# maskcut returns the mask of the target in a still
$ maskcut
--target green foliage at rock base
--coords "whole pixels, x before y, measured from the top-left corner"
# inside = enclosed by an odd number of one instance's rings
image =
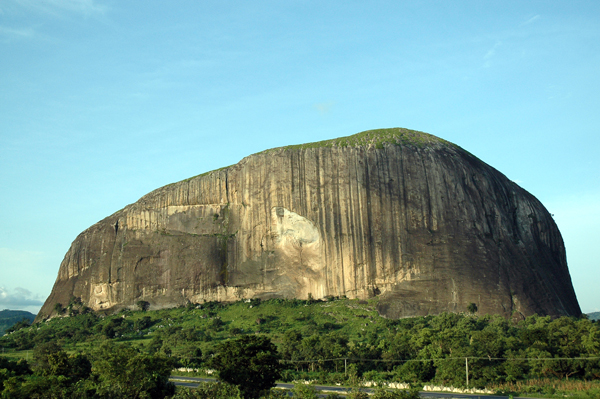
[[[266,336],[276,347],[282,361],[281,380],[313,380],[320,383],[352,385],[364,380],[407,382],[414,384],[430,383],[459,387],[465,386],[465,358],[469,358],[469,387],[498,386],[541,378],[556,381],[600,381],[600,324],[584,318],[556,318],[532,316],[518,322],[512,322],[497,316],[465,314],[450,314],[394,320],[380,318],[376,310],[376,298],[366,301],[352,300],[344,298],[330,298],[326,301],[280,300],[242,300],[230,304],[211,302],[155,311],[124,311],[114,315],[86,314],[59,317],[24,328],[0,338],[0,347],[16,362],[18,356],[31,358],[31,349],[39,353],[46,343],[54,342],[64,350],[68,359],[80,352],[93,364],[93,356],[104,341],[128,347],[140,355],[165,358],[173,361],[175,366],[197,368],[201,374],[210,365],[210,361],[224,342],[250,336]],[[37,369],[37,358],[30,362],[33,376],[17,376],[8,367],[3,378],[10,386],[17,386],[22,379],[49,378],[55,384],[63,384],[72,377],[60,371],[52,371],[45,375]],[[99,381],[86,378],[80,385],[96,391]],[[55,359],[56,370],[61,369],[67,360],[62,354]]]

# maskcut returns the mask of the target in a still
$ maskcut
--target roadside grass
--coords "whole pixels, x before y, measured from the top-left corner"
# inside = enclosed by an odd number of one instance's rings
[[[491,384],[489,388],[498,392],[509,394],[516,394],[522,397],[567,398],[580,399],[600,398],[600,380],[594,380],[589,381],[581,380],[565,380],[546,378],[541,379],[532,379],[520,381],[495,384]]]

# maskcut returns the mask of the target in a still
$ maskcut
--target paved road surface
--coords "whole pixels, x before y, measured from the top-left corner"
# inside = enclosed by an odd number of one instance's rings
[[[424,398],[459,399],[508,399],[508,396],[488,395],[466,394],[452,393],[424,392],[420,392],[420,396]],[[181,377],[173,376],[169,379],[178,386],[183,386],[191,388],[196,388],[201,382],[214,382],[217,380],[213,378],[187,377]],[[314,385],[315,389],[322,391],[335,392],[340,394],[347,394],[347,388],[335,386],[330,386]],[[294,384],[285,383],[277,384],[277,388],[292,389]],[[367,389],[364,391],[370,392],[373,390]],[[527,398],[531,399],[535,398]]]

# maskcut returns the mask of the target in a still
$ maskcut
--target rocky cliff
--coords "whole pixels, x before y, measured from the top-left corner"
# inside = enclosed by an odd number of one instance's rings
[[[532,314],[579,315],[580,310],[569,276],[562,237],[551,216],[536,198],[472,155],[454,144],[424,133],[399,128],[369,131],[340,139],[268,150],[245,158],[237,164],[157,189],[84,231],[75,239],[61,264],[53,290],[39,314],[43,317],[51,316],[56,303],[66,304],[73,295],[94,310],[117,310],[145,300],[154,308],[171,307],[190,302],[231,301],[252,297],[321,298],[328,295],[364,298],[379,296],[379,312],[391,318],[446,312],[463,312],[471,302],[476,304],[480,313],[497,313],[507,317]]]

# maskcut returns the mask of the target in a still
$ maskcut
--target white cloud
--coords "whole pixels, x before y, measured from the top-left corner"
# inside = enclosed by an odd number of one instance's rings
[[[322,116],[330,112],[335,103],[330,101],[331,102],[321,103],[315,104],[314,106]]]
[[[35,30],[31,28],[25,28],[19,29],[11,28],[0,26],[0,35],[7,36],[13,38],[29,38],[34,36],[35,34]]]
[[[536,15],[530,18],[526,21],[521,24],[521,26],[529,25],[529,24],[533,23],[542,17],[540,15]]]
[[[52,7],[75,13],[79,13],[87,16],[94,15],[100,15],[104,14],[107,10],[106,6],[95,3],[94,0],[46,0],[47,3]]]
[[[19,310],[23,309],[31,311],[32,308],[36,313],[43,304],[43,302],[38,295],[34,295],[31,291],[21,287],[17,287],[12,290],[7,289],[4,287],[0,287],[0,308],[15,310]]]
[[[498,41],[497,41],[492,48],[487,51],[483,58],[485,60],[484,67],[488,68],[489,67],[491,66],[491,60],[496,54],[496,49],[502,45],[502,42]]]
[[[21,309],[36,313],[39,309],[48,293],[49,289],[47,286],[52,280],[56,274],[48,274],[49,270],[46,264],[49,260],[48,254],[40,251],[26,250],[20,250],[4,247],[0,247],[0,290],[0,308]],[[24,285],[30,288],[23,288]]]
[[[107,7],[99,4],[93,0],[13,0],[13,3],[30,10],[57,16],[65,12],[81,14],[86,16],[101,15],[107,11]]]
[[[104,15],[108,10],[106,6],[98,4],[95,0],[5,0],[5,8],[0,9],[0,15],[7,14],[19,14],[19,8],[21,13],[39,13],[48,15],[54,17],[62,18],[71,15],[88,18]],[[0,26],[0,40],[6,42],[12,40],[34,38],[46,38],[38,33],[40,31],[30,27],[20,28]]]

